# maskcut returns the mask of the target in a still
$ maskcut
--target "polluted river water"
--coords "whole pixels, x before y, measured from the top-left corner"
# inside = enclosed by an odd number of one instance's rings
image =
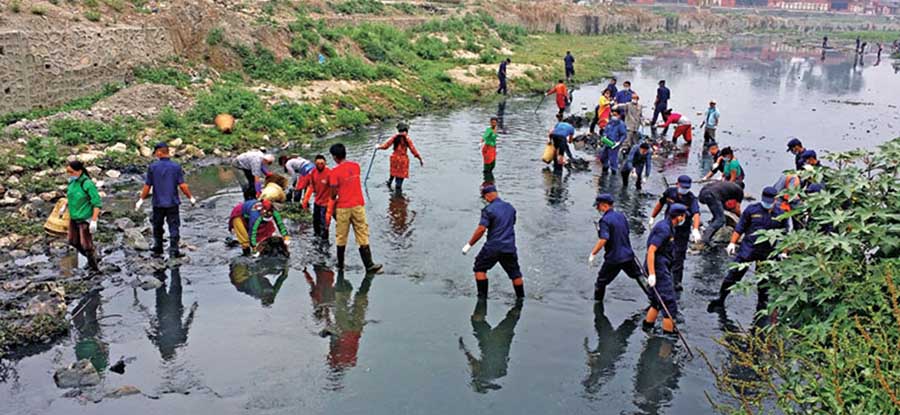
[[[0,398],[3,414],[158,413],[272,414],[523,413],[712,413],[705,394],[724,400],[702,358],[689,359],[682,345],[657,331],[644,332],[639,324],[648,300],[623,273],[608,289],[604,308],[595,306],[592,297],[597,268],[589,268],[587,258],[596,239],[593,199],[599,190],[615,194],[617,209],[628,216],[633,247],[639,256],[645,254],[647,216],[665,184],[681,174],[701,177],[702,132],[695,129],[694,143],[665,160],[654,160],[654,171],[641,192],[622,188],[618,175],[604,176],[593,162],[590,171],[552,175],[539,160],[546,130],[552,125],[553,103],[548,100],[535,112],[539,98],[511,98],[501,103],[412,119],[410,134],[425,160],[424,168],[414,163],[402,197],[393,195],[384,184],[388,169],[388,152],[378,152],[366,190],[373,255],[386,272],[366,278],[351,240],[344,277],[317,265],[324,258],[312,243],[311,224],[288,224],[295,238],[289,263],[238,259],[239,249],[225,247],[227,216],[240,197],[231,170],[211,166],[188,178],[203,200],[199,207],[183,207],[183,240],[196,247],[187,263],[155,274],[165,284],[149,291],[128,284],[136,277],[124,274],[108,277],[103,290],[86,298],[69,336],[39,352],[0,364]],[[707,102],[714,97],[722,114],[717,140],[732,147],[747,172],[747,192],[754,196],[793,164],[793,156],[784,152],[787,136],[797,136],[819,153],[871,146],[900,135],[899,76],[887,58],[876,66],[872,55],[855,65],[852,51],[828,53],[759,40],[674,49],[633,61],[634,69],[619,76],[619,82],[629,79],[645,105],[652,104],[658,79],[666,79],[673,95],[669,105],[699,123]],[[524,305],[516,306],[510,282],[498,266],[490,274],[490,299],[478,305],[471,271],[476,249],[465,257],[459,252],[478,222],[480,208],[481,158],[477,144],[490,116],[502,115],[495,174],[500,196],[518,208],[517,240],[526,293]],[[728,361],[728,353],[714,342],[726,331],[751,324],[755,296],[731,295],[724,314],[707,314],[706,303],[715,296],[729,262],[721,247],[687,257],[684,290],[680,295],[681,330],[696,353],[703,350],[716,366]],[[68,398],[52,381],[53,371],[78,359],[88,357],[101,372],[101,384]],[[389,127],[340,137],[365,171],[375,143],[392,131]],[[574,91],[573,112],[592,109],[603,85],[585,85]],[[124,385],[133,385],[143,393],[119,398],[103,396]],[[108,369],[121,359],[127,364],[122,375]],[[121,250],[107,260],[124,261]]]

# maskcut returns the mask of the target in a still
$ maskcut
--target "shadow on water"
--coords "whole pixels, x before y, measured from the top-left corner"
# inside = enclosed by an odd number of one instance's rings
[[[329,331],[331,335],[327,360],[330,369],[329,378],[329,389],[334,390],[342,390],[345,386],[343,379],[349,369],[357,365],[360,343],[364,328],[367,324],[366,315],[369,305],[369,291],[375,276],[367,274],[354,294],[352,283],[345,278],[343,273],[339,271],[335,285],[334,322]]]
[[[518,300],[509,310],[503,319],[494,328],[486,321],[487,311],[487,301],[480,298],[477,302],[470,319],[473,333],[477,341],[480,352],[480,359],[476,357],[465,344],[463,337],[459,337],[458,341],[460,349],[466,357],[471,377],[470,387],[476,392],[483,393],[503,388],[496,381],[506,376],[508,370],[510,349],[515,333],[515,328],[520,318],[523,302]]]
[[[155,272],[155,277],[164,284],[155,290],[155,316],[151,321],[148,337],[157,347],[163,360],[169,361],[174,359],[178,348],[186,344],[188,340],[188,335],[198,307],[198,303],[194,301],[186,312],[182,299],[182,281],[180,267],[176,266],[169,269],[170,277],[166,283],[167,276],[165,270]]]
[[[635,404],[644,414],[657,414],[673,400],[675,393],[679,387],[679,380],[682,376],[681,363],[676,357],[676,339],[660,336],[652,336],[647,339],[638,361],[634,382]]]
[[[286,260],[278,258],[265,258],[257,262],[240,257],[233,260],[230,266],[229,278],[232,284],[238,291],[260,300],[263,307],[271,306],[288,276],[289,265]]]
[[[596,395],[603,386],[615,373],[615,365],[627,351],[628,341],[638,326],[642,313],[635,314],[625,319],[618,327],[614,329],[609,319],[604,313],[603,303],[594,303],[594,328],[596,332],[598,341],[597,347],[593,350],[589,349],[589,339],[584,337],[584,348],[587,355],[588,375],[582,382],[586,395]]]

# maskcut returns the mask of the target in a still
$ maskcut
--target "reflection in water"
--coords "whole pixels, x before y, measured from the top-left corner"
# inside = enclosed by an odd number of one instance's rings
[[[486,299],[478,299],[471,318],[473,333],[477,339],[482,359],[477,359],[466,346],[461,336],[459,340],[459,346],[467,359],[472,377],[471,385],[474,391],[480,393],[486,393],[491,390],[500,390],[501,386],[493,382],[507,375],[510,349],[514,334],[514,330],[521,314],[522,304],[521,299],[516,301],[515,305],[508,311],[505,317],[496,327],[492,328],[486,321],[487,303]]]
[[[257,262],[244,257],[239,257],[232,261],[230,268],[230,280],[237,290],[260,300],[263,306],[267,307],[272,305],[281,287],[288,276],[289,270],[289,262],[284,258],[261,258]],[[270,280],[275,279],[274,285]]]
[[[98,319],[98,310],[101,304],[101,296],[99,291],[92,291],[81,299],[73,311],[73,317],[72,322],[76,332],[75,355],[77,360],[89,359],[94,367],[98,372],[103,373],[109,364],[109,355],[108,344],[102,340],[101,328]]]
[[[675,347],[675,340],[667,337],[654,336],[648,338],[644,349],[639,358],[635,380],[635,403],[645,414],[657,414],[674,398],[674,391],[678,389],[678,382],[681,375],[681,368],[674,355]]]
[[[391,196],[388,206],[388,215],[391,229],[395,237],[391,239],[391,243],[395,249],[406,249],[412,246],[413,223],[416,216],[416,211],[409,212],[408,207],[409,202],[404,195],[395,194]]]
[[[314,310],[313,314],[316,320],[327,325],[332,324],[332,318],[331,314],[335,299],[334,279],[335,275],[333,271],[327,267],[318,265],[314,265],[315,280],[306,269],[303,270],[304,276],[310,287],[310,296]]]
[[[587,394],[591,395],[596,394],[605,382],[614,374],[615,364],[626,351],[629,338],[637,327],[636,319],[641,319],[639,314],[631,317],[622,322],[617,329],[613,329],[609,319],[605,316],[602,302],[595,302],[594,307],[594,326],[597,333],[598,341],[597,347],[592,351],[588,347],[588,337],[584,338],[584,344],[589,372],[588,376],[582,383]]]
[[[555,207],[557,206],[565,210],[565,203],[568,198],[568,190],[566,184],[570,176],[570,174],[567,169],[565,173],[558,174],[549,168],[544,168],[542,172],[544,180],[545,190],[545,195],[548,206]]]
[[[498,130],[500,134],[507,134],[508,132],[505,125],[505,120],[506,104],[507,102],[505,98],[498,103],[497,112],[496,116],[498,120]]]
[[[343,374],[350,368],[355,367],[357,363],[359,344],[366,321],[366,314],[368,306],[368,295],[373,279],[373,275],[367,275],[354,295],[352,295],[353,288],[351,283],[344,278],[343,272],[339,272],[335,288],[334,324],[331,328],[330,350],[328,356],[328,363],[331,369],[331,387],[335,390],[342,389]]]
[[[165,283],[155,291],[156,301],[156,316],[151,322],[149,338],[158,348],[164,361],[172,360],[175,356],[177,349],[187,343],[188,335],[198,304],[195,300],[185,318],[184,313],[184,307],[182,301],[182,284],[179,266],[170,269],[171,275],[167,289]],[[164,283],[166,279],[165,270],[155,272],[155,277]]]

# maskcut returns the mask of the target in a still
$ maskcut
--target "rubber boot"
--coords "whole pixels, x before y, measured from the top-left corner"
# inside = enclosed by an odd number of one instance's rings
[[[605,286],[601,288],[595,288],[594,295],[594,300],[602,303],[604,299],[605,295],[606,288]]]
[[[664,318],[662,324],[662,326],[664,333],[670,334],[674,334],[675,332],[675,327],[674,322],[672,319],[668,318]]]
[[[647,313],[647,314],[643,323],[643,329],[649,329],[653,328],[657,319],[659,312],[655,307],[649,307]]]
[[[346,246],[337,246],[337,269],[342,271],[343,269],[344,271],[345,260],[345,256]]]
[[[86,256],[88,263],[88,267],[90,271],[95,273],[100,271],[99,266],[99,261],[97,258],[96,253],[92,251],[93,252],[89,252]]]
[[[394,176],[390,176],[388,180],[386,182],[387,187],[390,189],[393,187]]]
[[[478,294],[477,295],[479,299],[486,299],[488,294],[488,280],[486,279],[484,280],[476,280],[476,285]]]
[[[372,259],[371,249],[368,245],[359,247],[359,252],[365,267],[367,274],[374,274],[381,273],[383,266],[380,264],[375,264]]]
[[[181,238],[175,237],[170,238],[169,255],[170,258],[181,258],[185,256],[180,250],[179,242]]]
[[[524,298],[524,284],[518,285],[513,284],[513,286],[515,294],[517,299],[521,299]]]
[[[724,304],[729,292],[730,287],[735,284],[729,284],[723,281],[723,283],[719,291],[719,297],[708,304],[707,311],[711,313],[714,312],[719,311],[724,309]]]
[[[251,256],[252,253],[250,248],[248,247],[244,248],[242,248],[242,256],[248,257]]]
[[[164,250],[163,245],[163,241],[162,237],[153,237],[153,246],[151,249],[151,253],[152,257],[157,258],[162,258]]]

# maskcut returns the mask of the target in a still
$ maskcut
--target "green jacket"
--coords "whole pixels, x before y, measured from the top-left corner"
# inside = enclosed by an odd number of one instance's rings
[[[256,247],[258,243],[257,236],[259,228],[264,222],[264,217],[261,215],[251,215],[251,218],[255,218],[251,224],[250,241],[252,247]],[[278,211],[273,211],[273,219],[275,223],[277,231],[284,237],[288,236],[287,230],[283,223],[281,215]]]
[[[483,134],[482,138],[485,144],[486,145],[496,147],[497,141],[497,136],[496,132],[492,128],[488,127]]]
[[[96,186],[88,176],[83,174],[75,180],[69,183],[67,190],[67,205],[71,220],[76,221],[89,221],[92,217],[94,208],[102,209],[102,202]]]

